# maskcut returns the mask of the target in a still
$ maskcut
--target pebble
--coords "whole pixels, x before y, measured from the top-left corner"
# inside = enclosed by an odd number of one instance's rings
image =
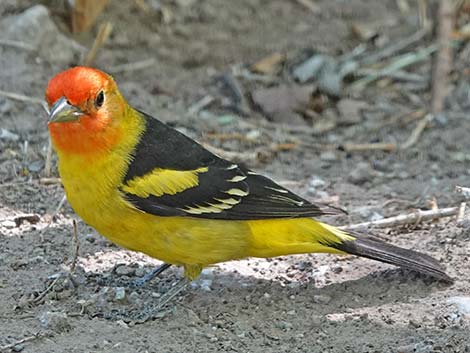
[[[372,178],[372,170],[369,164],[364,162],[361,162],[356,165],[356,167],[349,173],[348,177],[348,181],[349,181],[353,184],[357,185],[361,185],[371,180]]]
[[[119,265],[115,270],[116,274],[124,276],[130,276],[134,275],[135,271],[135,269],[129,266],[125,265]]]
[[[140,302],[141,301],[140,296],[137,292],[133,291],[135,292],[131,292],[129,296],[129,302],[133,303],[135,304]]]
[[[337,160],[338,159],[336,154],[334,151],[328,150],[330,151],[324,151],[320,153],[320,160],[327,162],[332,162]]]
[[[456,305],[459,312],[462,314],[467,315],[465,314],[470,314],[470,297],[464,296],[454,296],[456,297],[452,297],[447,300],[448,303]]]
[[[289,322],[284,321],[280,321],[277,326],[282,330],[287,331],[292,329],[293,328],[293,324]]]
[[[124,287],[116,287],[115,290],[115,295],[114,297],[116,301],[124,301],[126,298],[126,292]]]
[[[142,267],[140,267],[135,270],[135,276],[141,278],[139,277],[143,277],[146,273],[144,268]]]
[[[24,345],[18,344],[16,344],[16,345],[12,347],[12,351],[15,352],[20,352],[24,350]]]
[[[65,332],[71,329],[71,328],[67,314],[62,312],[52,312],[49,311],[42,313],[39,317],[40,324],[44,327],[52,330],[59,333]]]
[[[330,296],[326,295],[314,295],[312,298],[313,302],[319,304],[326,305],[330,303],[332,299]]]
[[[0,139],[7,141],[18,141],[20,137],[19,135],[2,128],[0,130]]]
[[[2,22],[2,35],[11,40],[18,40],[27,44],[37,49],[41,58],[53,63],[68,63],[73,62],[75,55],[85,50],[78,43],[61,33],[50,16],[48,9],[43,5],[36,5],[31,7],[19,14],[5,18]]]
[[[6,227],[4,228],[11,229],[16,228],[16,222],[15,222],[11,220],[6,220],[2,222],[1,221],[0,226]]]

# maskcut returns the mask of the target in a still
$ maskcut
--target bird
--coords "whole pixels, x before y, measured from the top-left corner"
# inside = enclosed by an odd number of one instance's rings
[[[244,166],[224,159],[210,152],[199,143],[154,117],[129,105],[111,76],[95,68],[79,66],[58,73],[48,81],[45,96],[50,109],[48,127],[52,143],[58,157],[58,170],[68,201],[75,212],[89,225],[117,245],[149,256],[164,262],[164,268],[174,265],[184,267],[184,277],[189,281],[196,279],[204,268],[222,262],[252,257],[265,258],[304,253],[352,254],[409,269],[446,281],[452,281],[438,261],[428,255],[387,243],[373,236],[343,230],[317,220],[320,216],[341,214],[343,210],[330,205],[311,202],[280,185],[271,179]]]

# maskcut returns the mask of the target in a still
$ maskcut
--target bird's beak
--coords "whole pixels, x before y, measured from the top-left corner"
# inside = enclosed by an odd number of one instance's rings
[[[49,123],[64,122],[68,122],[77,121],[80,117],[80,116],[84,114],[79,108],[68,103],[67,99],[65,97],[61,97],[60,99],[56,101],[50,111],[49,116]]]

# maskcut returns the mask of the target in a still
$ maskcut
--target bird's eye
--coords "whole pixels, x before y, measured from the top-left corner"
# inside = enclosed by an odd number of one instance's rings
[[[104,101],[104,92],[102,91],[100,91],[96,97],[95,101],[95,105],[98,109],[99,108],[103,105]]]

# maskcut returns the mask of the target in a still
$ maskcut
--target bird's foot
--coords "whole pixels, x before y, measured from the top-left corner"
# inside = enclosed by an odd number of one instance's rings
[[[139,278],[131,282],[131,286],[134,287],[141,287],[145,285],[148,282],[152,280],[163,272],[170,267],[172,266],[169,264],[165,263],[155,268],[150,272]]]

